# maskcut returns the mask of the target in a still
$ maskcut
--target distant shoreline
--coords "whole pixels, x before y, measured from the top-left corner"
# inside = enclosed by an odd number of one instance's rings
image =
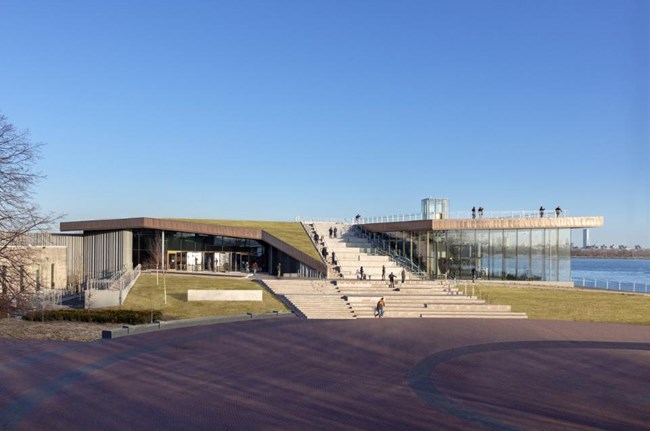
[[[571,259],[577,258],[578,259],[598,259],[619,260],[650,260],[650,256],[628,257],[606,256],[584,256],[570,255]]]
[[[602,259],[621,259],[644,260],[650,259],[650,249],[602,249],[598,248],[584,249],[571,249],[571,258]]]

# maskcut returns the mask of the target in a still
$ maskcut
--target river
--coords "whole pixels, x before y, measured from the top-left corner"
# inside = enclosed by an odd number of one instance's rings
[[[572,258],[572,278],[576,285],[600,288],[612,290],[619,290],[643,292],[650,292],[650,260],[642,259],[594,259]]]

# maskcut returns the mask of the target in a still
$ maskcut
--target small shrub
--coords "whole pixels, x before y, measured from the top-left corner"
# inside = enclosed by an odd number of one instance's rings
[[[124,310],[47,310],[43,312],[38,311],[27,313],[23,318],[29,321],[41,321],[42,319],[48,321],[71,321],[101,323],[112,323],[137,324],[150,323],[153,314],[153,320],[160,320],[162,317],[162,312],[158,310],[150,311]]]

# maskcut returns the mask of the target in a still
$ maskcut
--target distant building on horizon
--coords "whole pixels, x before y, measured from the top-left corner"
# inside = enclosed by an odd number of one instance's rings
[[[585,228],[584,230],[583,228],[583,243],[582,247],[584,248],[588,248],[590,246],[589,233],[589,229]]]

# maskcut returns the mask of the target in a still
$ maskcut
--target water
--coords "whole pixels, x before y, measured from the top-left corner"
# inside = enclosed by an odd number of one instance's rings
[[[572,270],[572,278],[576,286],[581,286],[604,289],[615,290],[643,292],[650,292],[650,260],[616,259],[589,259],[571,258]]]

